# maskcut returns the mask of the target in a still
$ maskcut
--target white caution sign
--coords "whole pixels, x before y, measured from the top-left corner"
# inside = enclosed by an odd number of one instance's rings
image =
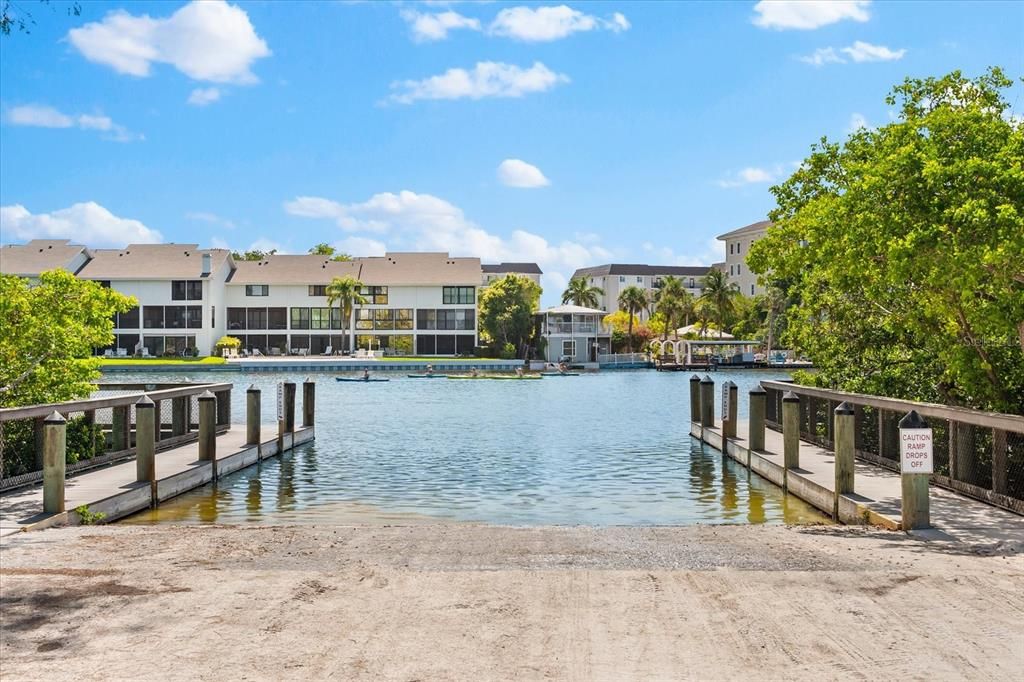
[[[933,431],[929,428],[908,428],[900,430],[901,473],[906,474],[933,474]]]
[[[722,416],[722,420],[725,421],[730,419],[729,409],[731,385],[727,381],[722,388],[722,406],[721,410]]]
[[[279,382],[277,385],[277,390],[276,394],[277,400],[277,420],[284,420],[284,394],[283,383]]]

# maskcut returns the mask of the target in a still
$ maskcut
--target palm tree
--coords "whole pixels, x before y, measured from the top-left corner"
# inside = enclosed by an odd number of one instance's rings
[[[619,296],[618,303],[619,307],[627,313],[629,317],[627,334],[629,353],[633,352],[632,341],[633,343],[632,332],[634,316],[647,309],[649,303],[647,295],[644,289],[634,286],[629,286],[622,290]]]
[[[329,308],[337,304],[341,312],[342,332],[344,338],[348,329],[348,323],[355,305],[364,305],[368,303],[367,299],[363,297],[361,293],[364,284],[352,276],[334,277],[330,284],[326,286],[327,302]],[[354,328],[350,340],[350,350],[354,350]]]
[[[736,297],[740,295],[740,291],[734,283],[730,283],[726,274],[719,269],[712,269],[703,279],[702,283],[703,291],[698,300],[704,303],[708,308],[720,332],[724,331],[724,324],[736,313]]]
[[[687,292],[682,280],[674,276],[666,276],[661,283],[661,287],[654,293],[654,303],[664,319],[665,325],[663,333],[663,340],[668,338],[669,330],[674,332],[679,319],[684,316],[688,316],[689,312],[692,307],[692,296]]]
[[[574,277],[570,281],[562,296],[562,304],[571,303],[578,306],[592,308],[598,308],[600,301],[599,297],[604,295],[604,291],[600,288],[595,286],[590,286],[585,277]]]

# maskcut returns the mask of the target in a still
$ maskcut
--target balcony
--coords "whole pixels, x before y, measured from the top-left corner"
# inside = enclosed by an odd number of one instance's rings
[[[553,334],[574,335],[596,334],[599,330],[599,324],[592,322],[567,322],[553,321],[548,323],[547,328],[549,332]]]

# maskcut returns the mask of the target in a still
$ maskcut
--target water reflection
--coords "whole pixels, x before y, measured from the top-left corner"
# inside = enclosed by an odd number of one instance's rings
[[[820,522],[826,518],[720,453],[702,445],[688,435],[688,376],[647,372],[608,372],[559,381],[517,382],[455,382],[402,380],[366,385],[319,380],[317,440],[279,458],[273,458],[168,502],[157,510],[135,516],[128,522],[311,523],[433,520],[444,519],[517,525],[558,524],[612,525],[641,524]],[[275,375],[252,375],[236,381],[238,388],[263,381],[264,401],[271,400]],[[733,380],[747,390],[765,374],[722,374],[716,378]],[[234,401],[244,401],[244,390],[235,390]]]

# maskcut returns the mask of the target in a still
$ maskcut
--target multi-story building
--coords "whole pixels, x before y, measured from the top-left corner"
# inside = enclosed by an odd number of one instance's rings
[[[501,279],[509,274],[516,274],[525,276],[540,285],[542,272],[537,263],[513,263],[504,262],[497,264],[482,264],[483,279],[482,284],[486,286],[495,281]]]
[[[638,264],[608,264],[599,266],[577,269],[572,278],[582,277],[592,286],[602,289],[599,308],[611,314],[619,310],[618,301],[621,291],[630,286],[636,286],[646,290],[651,301],[654,297],[654,293],[661,287],[663,279],[667,276],[673,276],[681,280],[688,293],[694,296],[699,296],[701,292],[701,281],[711,268],[707,266],[669,266]],[[653,304],[651,310],[642,312],[640,318],[645,319],[655,311]]]
[[[741,293],[748,296],[764,294],[764,287],[758,283],[758,277],[749,268],[746,262],[746,257],[752,244],[765,235],[772,223],[766,220],[758,222],[739,228],[718,236],[717,239],[725,243],[726,251],[726,261],[715,266],[727,274],[730,282],[736,284]]]
[[[138,299],[139,307],[116,316],[114,348],[133,354],[143,349],[155,356],[193,351],[203,355],[212,353],[217,339],[226,334],[242,339],[243,347],[268,355],[302,353],[321,354],[358,348],[424,355],[452,355],[472,352],[477,344],[477,289],[487,280],[478,258],[452,257],[445,253],[393,253],[339,263],[318,255],[273,255],[259,261],[235,261],[225,249],[200,249],[194,244],[129,245],[123,249],[91,249],[56,240],[35,240],[27,244],[0,248],[0,272],[35,278],[41,271],[63,268]],[[361,294],[367,303],[355,305],[344,331],[338,304],[328,305],[327,288],[333,277],[353,276],[363,284]],[[540,276],[536,264],[503,264],[531,275]]]

